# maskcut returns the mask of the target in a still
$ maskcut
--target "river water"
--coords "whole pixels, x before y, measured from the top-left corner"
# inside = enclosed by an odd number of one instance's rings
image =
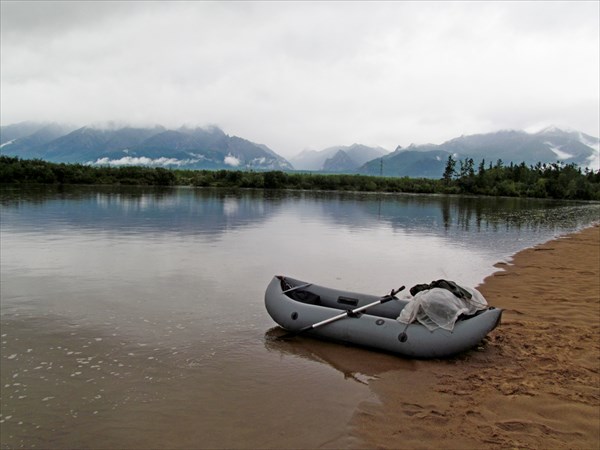
[[[264,291],[273,275],[282,274],[337,288],[384,295],[393,288],[445,278],[474,287],[517,251],[599,221],[600,205],[536,200],[376,194],[245,191],[176,188],[170,189],[96,187],[3,189],[1,193],[1,390],[0,443],[2,448],[272,448],[358,447],[350,425],[358,403],[377,400],[367,382],[383,370],[402,368],[410,371],[411,360],[300,337],[292,342],[276,341],[277,328],[264,309]]]

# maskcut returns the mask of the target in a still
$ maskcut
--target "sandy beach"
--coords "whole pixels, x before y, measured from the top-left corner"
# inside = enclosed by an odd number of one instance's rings
[[[364,402],[354,417],[353,424],[356,436],[367,446],[373,448],[492,448],[558,448],[597,449],[600,445],[600,226],[595,226],[518,253],[509,264],[498,264],[499,271],[489,277],[478,287],[490,304],[505,309],[502,324],[488,336],[479,348],[449,360],[417,361],[407,369],[384,372],[370,384],[380,402]]]

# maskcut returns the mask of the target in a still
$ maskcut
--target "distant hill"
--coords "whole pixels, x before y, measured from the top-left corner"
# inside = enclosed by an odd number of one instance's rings
[[[359,173],[375,175],[392,176],[401,176],[425,178],[440,178],[444,170],[448,157],[448,153],[442,150],[434,149],[432,145],[430,150],[425,146],[420,146],[418,150],[414,146],[407,149],[399,148],[392,153],[381,158],[368,162],[359,169]]]
[[[148,129],[127,127],[113,130],[95,128],[87,126],[78,129],[42,145],[20,150],[22,157],[35,157],[54,162],[78,162],[82,163],[93,162],[101,155],[110,152],[120,151],[139,144],[156,133],[162,131],[162,127]],[[11,145],[7,150],[13,152]],[[19,144],[21,140],[17,140],[15,144]]]
[[[377,160],[368,162],[358,169],[359,173],[376,175],[381,173],[383,161],[383,174],[389,176],[401,176],[438,178],[442,176],[448,156],[452,155],[455,160],[473,159],[476,165],[483,160],[494,164],[501,159],[505,165],[524,162],[528,165],[534,165],[538,163],[554,163],[558,161],[567,164],[575,164],[581,167],[590,167],[599,171],[599,139],[577,131],[564,131],[552,126],[536,133],[527,133],[523,131],[501,131],[494,133],[463,136],[450,140],[439,145],[430,144],[424,145],[412,145],[407,148],[398,148],[392,153]]]
[[[323,164],[321,170],[325,172],[345,172],[354,171],[361,164],[359,164],[349,156],[349,154],[342,150],[338,150],[332,157],[327,159]]]
[[[337,152],[337,148],[331,148],[319,151],[310,149],[304,150],[300,153],[290,158],[290,161],[297,170],[306,170],[317,171],[321,170],[325,161]]]
[[[78,127],[63,124],[46,122],[23,122],[19,123],[0,127],[0,148],[4,149],[10,146],[16,151],[26,151],[31,148],[43,145],[47,143],[71,132]]]
[[[33,123],[29,123],[24,126],[13,128],[5,131],[3,126],[1,135],[3,143],[0,146],[0,151],[4,154],[9,148],[11,153],[24,155],[30,153],[34,157],[36,152],[30,152],[31,149],[40,148],[49,143],[67,134],[73,130],[73,127],[58,124],[54,123],[37,125],[33,125]]]
[[[379,158],[388,153],[388,151],[380,147],[371,147],[355,143],[349,146],[340,146],[330,147],[320,151],[310,150],[306,150],[290,159],[295,168],[299,170],[309,170],[331,172],[356,172],[359,167],[372,159]]]
[[[586,143],[598,143],[598,139],[576,132],[564,131],[551,127],[534,134],[530,134],[522,131],[501,131],[494,133],[459,137],[441,144],[440,148],[450,153],[455,153],[459,155],[467,155],[475,159],[498,160],[520,162],[524,161],[528,164],[534,164],[538,162],[555,162],[559,160],[565,163],[574,163],[578,165],[586,165],[593,154],[593,148]]]
[[[528,165],[559,162],[600,170],[600,139],[574,130],[563,130],[556,127],[549,127],[536,133],[511,130],[457,137],[441,144],[411,145],[406,148],[398,147],[392,154],[380,147],[373,147],[357,144],[331,147],[320,151],[306,150],[288,161],[266,146],[235,136],[230,136],[218,127],[184,127],[169,129],[159,125],[153,127],[107,126],[88,126],[77,128],[55,123],[24,122],[0,127],[0,154],[28,159],[38,158],[53,162],[65,162],[98,165],[135,165],[185,168],[189,169],[308,170],[329,173],[355,173],[375,175],[441,178],[449,155],[460,161],[472,157],[476,166],[484,159],[487,164],[502,160],[505,165],[524,162]]]
[[[100,127],[88,126],[72,130],[55,125],[24,123],[1,127],[2,144],[0,153],[9,156],[17,156],[25,159],[38,158],[53,162],[64,162],[106,165],[142,165],[205,169],[233,168],[265,170],[291,170],[292,166],[289,162],[264,145],[254,143],[236,136],[229,136],[217,127],[203,128],[182,127],[173,131],[159,125],[149,128],[121,127]]]
[[[29,122],[22,122],[0,127],[0,145],[11,143],[17,140],[31,135],[52,124],[47,123]]]

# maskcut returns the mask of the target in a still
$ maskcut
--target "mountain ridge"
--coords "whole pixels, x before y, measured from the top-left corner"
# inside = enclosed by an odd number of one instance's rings
[[[329,147],[319,151],[315,150],[305,150],[294,157],[289,159],[297,170],[310,170],[330,172],[343,172],[354,171],[367,162],[374,159],[379,158],[387,154],[389,151],[381,147],[372,147],[356,143],[346,146],[337,146]]]
[[[600,170],[600,139],[576,130],[551,126],[532,133],[520,130],[499,130],[495,132],[459,136],[439,144],[410,145],[404,148],[399,145],[392,153],[381,147],[371,147],[357,143],[347,146],[333,146],[319,151],[306,150],[287,160],[265,145],[252,142],[241,137],[228,135],[217,126],[166,128],[160,125],[141,127],[111,123],[107,125],[90,125],[78,128],[55,123],[24,122],[0,127],[0,154],[30,159],[37,158],[55,162],[81,163],[95,165],[135,165],[173,167],[189,169],[292,170],[320,171],[326,173],[355,173],[373,175],[441,178],[449,156],[459,161],[472,158],[477,166],[482,160],[489,164],[501,160],[506,164],[523,162],[529,165],[560,162]]]
[[[393,152],[377,160],[368,162],[358,169],[358,173],[373,175],[422,177],[427,178],[438,178],[442,176],[448,157],[452,156],[456,160],[473,159],[476,164],[480,162],[495,163],[501,159],[506,165],[511,163],[533,165],[538,163],[547,164],[559,162],[565,164],[574,164],[580,167],[588,167],[594,170],[600,170],[600,139],[574,130],[564,131],[556,127],[549,127],[536,133],[529,133],[519,130],[501,130],[493,133],[477,134],[457,137],[439,144],[412,145],[406,148],[399,147]]]
[[[257,144],[237,136],[230,136],[216,126],[204,127],[195,127],[183,126],[176,129],[168,129],[160,125],[152,127],[114,126],[84,126],[71,131],[66,129],[49,141],[39,142],[30,139],[46,125],[38,124],[37,129],[32,122],[24,122],[19,129],[19,123],[0,128],[3,143],[0,148],[0,153],[9,156],[16,156],[26,159],[38,158],[54,162],[80,163],[95,165],[136,165],[177,167],[191,169],[224,169],[229,168],[267,170],[293,170],[292,165],[285,159],[263,144]]]

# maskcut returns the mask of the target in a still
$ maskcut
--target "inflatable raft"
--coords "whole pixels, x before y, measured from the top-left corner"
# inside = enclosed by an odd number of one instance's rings
[[[266,289],[265,298],[266,309],[276,323],[293,334],[304,333],[323,338],[377,349],[415,358],[436,358],[450,356],[467,350],[475,346],[491,331],[499,325],[503,311],[490,306],[472,315],[458,317],[451,331],[441,328],[431,330],[419,322],[405,324],[397,320],[403,309],[411,300],[397,299],[393,294],[383,297],[328,288],[288,277],[275,276]]]

